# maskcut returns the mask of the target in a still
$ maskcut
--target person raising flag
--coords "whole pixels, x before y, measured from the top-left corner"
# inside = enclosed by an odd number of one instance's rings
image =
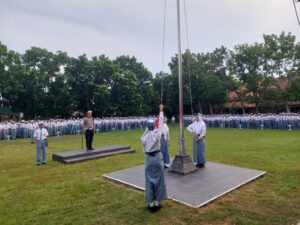
[[[146,129],[141,138],[141,141],[145,155],[145,197],[148,204],[148,208],[150,212],[155,212],[161,208],[160,201],[167,199],[167,194],[164,175],[164,170],[163,157],[160,150],[160,142],[161,138],[164,119],[164,115],[163,110],[164,106],[162,104],[159,106],[160,112],[156,124],[154,120],[148,120]]]

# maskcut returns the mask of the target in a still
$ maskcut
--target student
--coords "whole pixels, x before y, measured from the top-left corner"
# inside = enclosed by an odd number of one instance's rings
[[[163,157],[160,150],[160,142],[162,134],[162,129],[164,120],[163,109],[163,105],[160,105],[160,112],[157,123],[157,127],[154,120],[148,120],[146,130],[142,136],[141,141],[145,155],[145,197],[148,204],[148,208],[150,212],[155,212],[161,208],[160,201],[167,199],[167,194],[164,175],[164,170]]]
[[[206,130],[206,126],[199,113],[195,115],[195,121],[187,127],[187,130],[193,134],[193,160],[196,165],[198,168],[202,168],[205,167],[206,162],[205,151],[205,140]]]
[[[42,122],[40,122],[38,123],[39,127],[35,130],[34,135],[36,146],[36,163],[38,167],[41,163],[44,165],[46,165],[46,144],[48,135],[48,131],[43,127],[44,123]],[[41,158],[41,153],[42,155],[42,161]]]

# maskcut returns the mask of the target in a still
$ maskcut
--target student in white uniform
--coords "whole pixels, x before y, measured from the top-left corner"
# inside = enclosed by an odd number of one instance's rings
[[[199,113],[195,115],[195,121],[187,127],[187,130],[193,134],[193,160],[196,165],[198,168],[202,168],[204,167],[206,162],[205,151],[205,140],[206,130],[206,126]]]
[[[158,119],[156,129],[154,120],[148,120],[146,130],[142,136],[141,141],[145,155],[145,197],[148,204],[148,208],[150,212],[154,212],[160,209],[161,207],[160,201],[167,199],[167,194],[164,176],[163,156],[160,150],[160,143],[162,132],[163,122],[164,118],[163,113],[163,105],[160,105],[160,113]]]
[[[46,144],[48,135],[48,131],[43,127],[44,122],[40,122],[38,123],[39,127],[35,130],[34,135],[36,146],[36,163],[38,166],[42,164],[41,163],[44,165],[46,165]],[[41,154],[42,156],[42,161],[41,158]]]

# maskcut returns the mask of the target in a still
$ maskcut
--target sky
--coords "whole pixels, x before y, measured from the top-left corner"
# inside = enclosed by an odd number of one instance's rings
[[[178,50],[177,29],[176,0],[166,0],[165,46],[163,51],[164,0],[33,0],[0,0],[0,42],[9,48],[22,54],[32,47],[41,47],[53,52],[60,51],[67,52],[69,56],[76,57],[85,53],[88,57],[98,56],[103,54],[112,59],[122,55],[133,56],[154,74],[160,71],[169,72],[168,63]],[[279,35],[282,31],[291,33],[296,36],[299,42],[300,28],[297,22],[296,16],[292,0],[225,0],[221,1],[213,0],[185,0],[181,0],[181,35],[183,52],[189,46],[190,50],[195,53],[211,52],[216,48],[224,46],[231,50],[237,45],[246,43],[250,44],[263,41],[263,34],[274,34]],[[297,7],[300,14],[300,3],[296,3]],[[185,11],[187,12],[185,21]]]

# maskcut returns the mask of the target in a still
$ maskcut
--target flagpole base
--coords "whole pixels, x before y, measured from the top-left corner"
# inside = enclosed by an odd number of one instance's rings
[[[185,175],[190,174],[195,172],[198,170],[197,168],[192,161],[192,160],[189,155],[176,155],[169,169],[168,168],[168,172],[174,173],[182,175]]]

